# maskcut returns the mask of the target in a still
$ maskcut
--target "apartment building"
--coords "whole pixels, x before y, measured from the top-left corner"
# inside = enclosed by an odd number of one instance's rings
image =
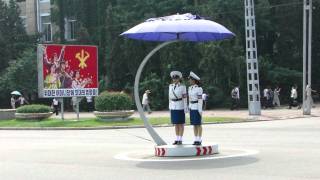
[[[21,17],[26,28],[27,34],[34,34],[38,33],[42,34],[42,41],[49,43],[53,41],[54,35],[58,30],[58,27],[53,24],[51,18],[51,7],[53,6],[50,0],[16,0],[21,11],[20,17]],[[75,36],[76,20],[74,19],[65,19],[65,39],[71,41],[75,40]],[[3,0],[8,3],[10,0]]]

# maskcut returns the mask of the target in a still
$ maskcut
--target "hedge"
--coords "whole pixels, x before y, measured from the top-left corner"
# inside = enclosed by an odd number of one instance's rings
[[[46,113],[51,112],[51,108],[49,106],[37,104],[32,104],[34,105],[25,105],[18,108],[16,112],[19,113]]]
[[[109,111],[130,110],[132,106],[133,102],[131,97],[128,95],[124,93],[118,92],[111,92],[105,91],[95,98],[95,109],[98,111],[105,112]]]

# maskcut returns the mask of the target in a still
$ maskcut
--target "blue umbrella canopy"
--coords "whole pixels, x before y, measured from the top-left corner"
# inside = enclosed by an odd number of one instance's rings
[[[171,41],[175,40],[188,41],[199,42],[212,41],[216,41],[231,38],[236,35],[223,26],[213,21],[205,19],[199,16],[188,13],[186,14],[180,14],[162,17],[149,19],[142,23],[120,34],[128,38],[147,41]]]

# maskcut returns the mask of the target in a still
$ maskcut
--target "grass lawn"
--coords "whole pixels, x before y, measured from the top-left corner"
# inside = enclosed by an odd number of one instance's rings
[[[93,127],[116,126],[126,126],[143,125],[143,121],[139,118],[134,118],[127,120],[129,121],[121,122],[106,122],[100,121],[95,118],[90,118],[92,119],[80,119],[79,121],[73,120],[67,120],[63,121],[60,119],[48,119],[40,121],[32,121],[14,120],[16,119],[10,120],[0,120],[0,127],[55,127]],[[246,119],[233,118],[211,117],[204,117],[204,122],[207,123],[227,123],[238,122],[242,122]],[[150,121],[152,125],[161,125],[170,124],[170,118],[166,117],[161,117],[159,118],[150,118],[149,121]]]

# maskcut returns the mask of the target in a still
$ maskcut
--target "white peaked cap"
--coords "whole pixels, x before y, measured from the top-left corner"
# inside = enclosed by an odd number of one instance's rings
[[[171,79],[173,76],[179,76],[179,78],[182,78],[182,73],[179,71],[172,71],[170,74]]]
[[[200,77],[195,74],[195,73],[191,71],[189,75],[189,77],[190,77],[196,80],[200,81]]]

